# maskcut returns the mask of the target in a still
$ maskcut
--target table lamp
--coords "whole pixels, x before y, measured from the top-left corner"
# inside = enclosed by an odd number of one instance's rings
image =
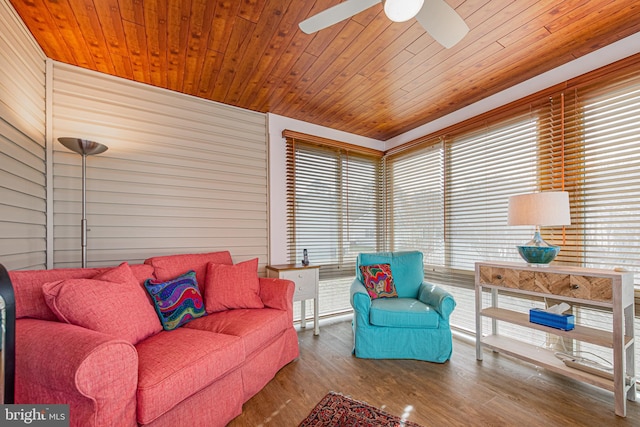
[[[550,245],[541,238],[540,231],[540,226],[553,226],[570,225],[569,193],[565,191],[550,191],[512,196],[510,196],[508,206],[508,225],[529,225],[535,226],[535,233],[532,240],[521,246],[517,246],[519,254],[527,263],[532,264],[544,265],[549,263],[556,257],[560,250],[560,246]]]

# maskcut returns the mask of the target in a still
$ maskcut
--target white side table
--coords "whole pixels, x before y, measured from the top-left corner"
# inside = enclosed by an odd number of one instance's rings
[[[319,335],[318,304],[319,266],[296,264],[285,264],[281,265],[266,265],[267,276],[271,278],[277,278],[291,280],[296,284],[293,301],[301,301],[301,327],[306,329],[306,319],[305,308],[306,300],[310,299],[314,299],[314,335]]]

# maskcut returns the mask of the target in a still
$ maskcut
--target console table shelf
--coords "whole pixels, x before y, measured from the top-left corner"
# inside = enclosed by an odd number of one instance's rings
[[[492,335],[483,339],[483,346],[494,350],[528,362],[556,373],[570,377],[610,391],[614,391],[614,382],[602,377],[568,367],[554,355],[553,351],[498,335]]]
[[[483,356],[483,347],[515,357],[560,374],[612,391],[615,398],[615,414],[626,417],[626,400],[636,401],[634,311],[634,286],[632,273],[620,271],[559,266],[532,266],[515,263],[482,262],[475,265],[476,315],[476,358],[481,361]],[[516,339],[500,335],[498,331],[498,322],[504,322],[541,331],[561,337],[613,349],[613,380],[565,365],[552,350],[529,344]],[[566,301],[577,307],[597,306],[611,311],[613,321],[610,331],[584,326],[577,321],[574,329],[566,331],[530,322],[529,314],[499,307],[499,298],[501,294],[526,297],[547,298],[556,301]],[[483,321],[484,317],[492,319],[490,335],[483,334]],[[483,291],[491,291],[491,305],[484,308]]]
[[[549,327],[539,324],[529,322],[528,314],[517,312],[510,310],[493,307],[482,309],[481,315],[483,316],[495,319],[557,335],[606,347],[613,348],[613,333],[611,332],[579,325],[575,325],[574,330],[566,331]],[[624,336],[626,346],[633,342],[633,337]]]

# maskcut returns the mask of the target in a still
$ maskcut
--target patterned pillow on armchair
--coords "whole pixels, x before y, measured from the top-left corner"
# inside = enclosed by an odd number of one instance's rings
[[[389,264],[374,264],[376,265],[360,266],[360,270],[363,276],[364,284],[371,299],[382,298],[397,298],[398,296],[395,286],[390,266]]]

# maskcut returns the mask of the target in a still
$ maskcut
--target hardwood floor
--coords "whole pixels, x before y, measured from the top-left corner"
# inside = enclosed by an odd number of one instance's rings
[[[594,426],[640,426],[640,402],[627,402],[627,418],[615,416],[613,393],[557,375],[507,356],[486,351],[482,362],[476,362],[474,343],[455,338],[452,359],[444,365],[410,360],[377,360],[357,359],[351,354],[352,336],[350,321],[345,319],[322,324],[320,336],[314,336],[311,328],[298,332],[301,356],[283,368],[267,386],[244,405],[242,414],[230,423],[229,427],[259,426],[296,427],[328,391],[335,391],[384,409],[389,413],[401,416],[406,412],[410,413],[407,419],[425,426]]]

